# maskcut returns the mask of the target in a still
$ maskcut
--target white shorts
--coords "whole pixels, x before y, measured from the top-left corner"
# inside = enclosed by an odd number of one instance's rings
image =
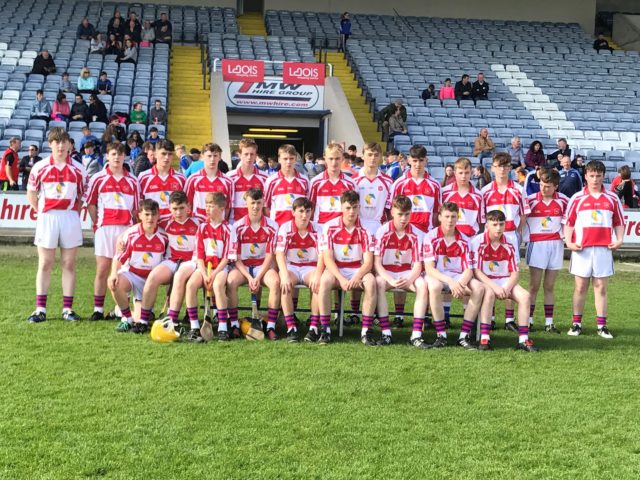
[[[509,277],[503,277],[501,278],[492,278],[491,280],[500,286],[500,287],[505,288],[505,287],[509,280]]]
[[[129,227],[121,225],[107,225],[99,228],[95,231],[94,238],[95,255],[110,258],[115,258],[117,238]]]
[[[168,259],[161,261],[160,265],[164,266],[168,268],[172,274],[175,274],[178,269],[178,262]],[[192,261],[184,261],[180,263],[180,269],[182,269],[184,265],[188,266],[184,268],[189,268],[193,272],[197,268],[196,262]]]
[[[139,276],[127,270],[122,269],[118,271],[118,274],[124,276],[128,280],[132,287],[133,298],[137,301],[141,301],[142,299],[143,291],[146,279]]]
[[[520,260],[520,244],[521,238],[516,231],[511,231],[503,233],[508,243],[510,243],[514,248],[516,257],[515,260],[516,264],[519,264]]]
[[[171,271],[175,274],[177,270],[189,270],[191,274],[196,271],[197,267],[197,262],[192,260],[188,260],[190,261],[183,261],[180,265],[179,267]],[[166,262],[170,262],[176,265],[176,263],[170,260],[164,260],[166,261],[162,263],[164,264]],[[172,267],[168,265],[167,265],[170,269]]]
[[[585,278],[603,278],[612,276],[614,272],[613,253],[606,247],[586,247],[581,251],[572,251],[569,270],[572,275],[574,275]]]
[[[408,276],[411,272],[412,271],[399,272],[395,272],[387,270],[387,274],[393,278],[395,280],[397,280]]]
[[[307,266],[303,266],[301,267],[290,265],[288,267],[289,272],[293,273],[296,280],[295,280],[297,284],[305,284],[304,279],[309,273],[315,271],[317,267]]]
[[[34,245],[45,248],[54,249],[58,247],[63,248],[73,248],[81,246],[83,243],[82,229],[79,215],[77,211],[63,210],[52,210],[47,212],[39,214],[37,218]]]
[[[564,244],[562,240],[558,239],[559,240],[551,240],[532,242],[528,242],[526,253],[526,262],[528,266],[545,270],[560,270],[563,265]]]
[[[353,268],[339,268],[339,272],[348,280],[351,280],[355,275],[358,270],[359,269]]]

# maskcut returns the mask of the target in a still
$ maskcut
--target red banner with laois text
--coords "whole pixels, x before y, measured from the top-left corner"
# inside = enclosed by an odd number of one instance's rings
[[[288,84],[313,85],[325,85],[325,64],[320,63],[283,62],[283,83]]]
[[[235,82],[262,82],[264,78],[264,62],[252,60],[232,60],[222,59],[222,72],[224,81]]]

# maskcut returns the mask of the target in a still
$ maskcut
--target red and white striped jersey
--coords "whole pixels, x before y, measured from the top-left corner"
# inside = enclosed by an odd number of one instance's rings
[[[392,220],[378,228],[375,237],[375,241],[374,252],[375,256],[381,257],[381,261],[385,270],[398,273],[411,271],[415,263],[422,263],[422,244],[421,242],[422,232],[409,224],[402,234],[397,234]]]
[[[520,224],[522,216],[529,215],[529,207],[525,199],[522,187],[517,183],[510,179],[503,192],[500,192],[497,183],[493,181],[484,187],[481,192],[484,200],[486,211],[499,210],[503,212],[506,218],[505,231],[516,231]]]
[[[90,178],[88,190],[85,199],[86,203],[97,207],[97,215],[96,228],[109,225],[121,225],[128,226],[135,222],[131,212],[138,209],[140,195],[138,182],[136,178],[125,170],[119,178],[114,177],[108,166]]]
[[[234,262],[236,258],[236,243],[235,230],[226,220],[218,224],[214,224],[210,222],[201,223],[198,229],[196,237],[196,259],[204,262],[206,267],[210,261],[213,269],[217,267],[224,258]]]
[[[613,193],[608,191],[603,187],[600,194],[594,195],[589,193],[588,186],[583,191],[577,193],[571,197],[562,223],[574,227],[574,242],[582,247],[607,246],[612,243],[613,235],[613,229],[618,226],[624,225],[624,221],[622,205],[618,197]]]
[[[338,179],[334,181],[329,179],[327,171],[326,171],[314,177],[311,181],[309,198],[315,204],[315,209],[313,221],[322,225],[335,218],[342,216],[340,198],[343,191],[350,190],[356,190],[355,185],[351,179],[342,172]]]
[[[261,266],[267,254],[275,253],[276,247],[276,239],[278,230],[278,226],[274,221],[267,217],[263,216],[257,229],[252,228],[249,216],[245,216],[234,224],[233,227],[237,241],[237,258],[241,260],[246,266],[250,267]]]
[[[293,219],[292,206],[294,201],[298,198],[307,196],[309,189],[309,180],[297,172],[294,172],[294,176],[289,180],[285,178],[281,171],[268,177],[265,186],[265,207],[270,210],[270,218],[274,220],[280,226]]]
[[[474,237],[478,232],[481,225],[485,223],[485,210],[483,197],[479,190],[471,184],[469,184],[469,191],[465,194],[460,193],[457,184],[455,182],[443,188],[442,193],[442,202],[452,202],[458,205],[459,209],[456,227],[460,232],[468,237]]]
[[[454,235],[454,240],[448,243],[445,237],[441,227],[436,227],[426,234],[423,240],[423,254],[425,262],[434,262],[437,270],[442,273],[449,276],[460,274],[471,267],[469,244],[469,238],[458,230],[457,227]]]
[[[234,191],[234,187],[231,179],[227,177],[219,171],[217,173],[215,177],[208,177],[204,168],[188,178],[185,188],[185,192],[192,206],[192,213],[206,221],[205,199],[208,193],[217,192],[221,192],[227,197],[227,209],[231,210]]]
[[[149,236],[145,234],[142,224],[137,224],[126,230],[123,235],[124,247],[122,252],[118,258],[124,269],[141,277],[146,278],[153,269],[163,261],[168,244],[168,239],[164,231],[159,229]]]
[[[264,192],[265,183],[267,179],[267,175],[261,171],[254,167],[252,175],[245,176],[239,167],[227,173],[226,176],[232,181],[234,194],[233,196],[231,213],[229,222],[232,223],[237,219],[242,218],[248,214],[248,211],[244,197],[245,192],[253,188],[258,188]]]
[[[168,258],[173,261],[188,261],[193,259],[196,248],[196,237],[199,226],[201,222],[197,217],[193,217],[187,218],[182,224],[171,216],[169,219],[162,221],[160,225],[167,235],[169,244]]]
[[[369,220],[382,223],[386,222],[385,210],[391,210],[391,189],[394,181],[386,174],[379,172],[373,179],[369,179],[364,173],[364,170],[360,170],[358,174],[353,179],[360,197],[360,218],[363,220]]]
[[[518,272],[518,267],[516,260],[516,254],[513,246],[509,243],[504,235],[501,237],[500,242],[495,249],[491,244],[488,231],[476,236],[471,242],[470,248],[471,252],[470,255],[472,268],[479,269],[488,277],[492,279],[507,278],[513,272]]]
[[[281,252],[285,254],[287,264],[297,267],[316,266],[318,259],[318,237],[320,229],[310,222],[304,235],[300,234],[293,220],[287,222],[280,227],[278,231],[276,243],[276,252]]]
[[[141,197],[144,199],[152,199],[158,203],[160,210],[160,219],[166,219],[170,217],[169,200],[170,195],[175,191],[184,191],[186,182],[186,178],[182,174],[175,171],[171,168],[167,175],[163,176],[159,174],[155,164],[152,168],[141,173],[138,179],[140,186]]]
[[[437,218],[437,213],[441,204],[441,189],[439,183],[426,172],[424,179],[415,179],[409,174],[402,176],[393,184],[392,199],[399,195],[404,195],[410,198],[412,205],[412,212],[410,218],[410,223],[421,230],[425,233],[435,226]]]
[[[563,234],[562,219],[566,210],[569,200],[565,195],[559,192],[555,192],[552,199],[547,202],[542,198],[542,194],[540,192],[530,195],[526,199],[530,210],[523,233],[524,240],[532,242],[551,240],[560,240]]]
[[[82,165],[68,157],[65,163],[56,166],[52,155],[36,163],[31,170],[28,182],[27,189],[38,193],[38,212],[42,213],[52,210],[78,210],[78,201],[82,199],[87,188],[87,176],[86,171]]]
[[[320,247],[320,251],[331,251],[333,254],[333,258],[338,268],[361,268],[365,252],[374,252],[375,241],[371,238],[369,234],[361,225],[358,220],[355,226],[349,229],[344,226],[342,217],[337,217],[323,226],[324,230],[321,236]]]

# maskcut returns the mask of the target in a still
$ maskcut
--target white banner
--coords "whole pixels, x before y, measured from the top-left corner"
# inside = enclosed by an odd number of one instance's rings
[[[324,86],[318,85],[286,84],[281,77],[265,77],[263,82],[225,82],[225,90],[226,94],[225,101],[226,106],[232,108],[284,109],[289,110],[304,110],[309,111],[324,110]]]
[[[5,229],[33,229],[35,234],[35,225],[37,217],[37,213],[32,209],[28,201],[25,193],[18,193],[0,192],[0,228]],[[83,206],[80,212],[83,230],[92,230],[91,220],[87,212],[86,206]]]

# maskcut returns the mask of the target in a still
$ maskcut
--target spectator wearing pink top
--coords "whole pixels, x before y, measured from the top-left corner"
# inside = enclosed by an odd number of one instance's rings
[[[68,121],[70,114],[70,106],[66,98],[65,94],[61,92],[57,96],[56,100],[53,105],[51,115],[52,120],[63,121]]]
[[[451,78],[446,78],[444,84],[440,89],[439,94],[439,98],[441,101],[447,99],[455,99],[455,90],[453,86],[451,86]]]

